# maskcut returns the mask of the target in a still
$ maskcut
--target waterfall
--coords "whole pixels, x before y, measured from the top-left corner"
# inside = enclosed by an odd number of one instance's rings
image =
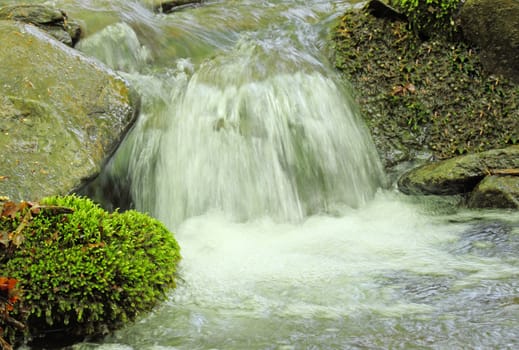
[[[305,53],[291,51],[285,52],[277,46],[254,43],[253,38],[243,38],[231,51],[207,60],[196,69],[188,65],[171,73],[169,84],[159,83],[157,79],[133,73],[139,68],[130,68],[126,76],[143,95],[162,96],[162,109],[151,112],[145,109],[140,121],[131,136],[125,146],[129,150],[119,152],[119,156],[124,155],[128,164],[124,171],[131,175],[132,193],[137,208],[150,211],[166,223],[177,224],[188,218],[217,209],[240,221],[266,216],[282,221],[299,221],[310,214],[335,212],[344,206],[356,208],[365,204],[383,183],[383,172],[371,139],[347,90],[339,85],[335,75],[321,66],[312,70],[314,58]],[[107,41],[103,40],[103,57],[112,57],[106,50]],[[91,48],[93,39],[82,45]],[[158,125],[160,135],[154,135]],[[140,48],[138,44],[125,46]]]
[[[299,220],[309,214],[327,212],[339,204],[357,207],[366,203],[371,198],[381,182],[381,170],[368,134],[350,105],[351,101],[332,80],[316,72],[286,72],[256,78],[252,72],[243,73],[251,63],[251,57],[240,57],[222,66],[210,62],[195,73],[178,99],[173,101],[167,110],[170,123],[160,143],[156,189],[153,195],[162,208],[156,208],[160,218],[177,217],[177,221],[204,213],[212,209],[219,209],[242,221],[264,215],[282,220]]]

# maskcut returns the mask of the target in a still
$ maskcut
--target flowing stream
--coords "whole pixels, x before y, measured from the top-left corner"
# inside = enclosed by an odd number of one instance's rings
[[[130,187],[134,207],[160,218],[175,234],[182,248],[179,284],[166,302],[150,314],[101,341],[76,344],[72,349],[161,349],[437,349],[519,349],[519,214],[508,211],[473,211],[457,209],[457,199],[405,197],[392,187],[384,174],[368,132],[358,115],[347,85],[329,66],[326,40],[333,22],[348,8],[362,5],[354,1],[288,0],[213,1],[169,15],[154,14],[144,1],[59,0],[50,1],[84,23],[88,33],[78,48],[118,70],[143,97],[141,117],[108,166],[103,178],[112,188],[111,198],[127,199],[118,189]]]

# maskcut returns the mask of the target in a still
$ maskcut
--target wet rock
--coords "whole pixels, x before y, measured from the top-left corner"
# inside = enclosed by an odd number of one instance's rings
[[[71,21],[63,11],[49,6],[33,4],[25,4],[21,5],[16,5],[1,7],[0,10],[0,20],[11,20],[34,24],[35,25],[46,31],[60,41],[69,46],[74,46],[80,38],[81,33],[81,29],[78,23]]]
[[[200,5],[204,1],[202,0],[165,0],[167,1],[161,0],[147,0],[148,5],[150,5],[155,11],[165,13],[169,13],[181,10],[187,7],[191,7]]]
[[[464,37],[470,42],[481,49],[480,55],[482,63],[486,70],[492,73],[504,75],[519,84],[519,62],[517,58],[519,57],[519,1],[513,0],[467,0],[462,7],[459,15],[460,23]]]
[[[470,195],[467,203],[470,208],[508,208],[519,209],[519,176],[487,176],[481,181]]]
[[[0,196],[7,196],[14,200],[37,200],[44,196],[69,193],[97,174],[108,157],[115,149],[135,118],[138,105],[126,82],[103,65],[62,44],[33,25],[11,21],[0,21],[0,41],[2,45],[0,52],[0,124]]]
[[[471,154],[457,157],[442,161],[426,164],[410,171],[401,176],[398,182],[399,189],[406,194],[425,194],[448,195],[467,193],[473,190],[482,179],[496,170],[505,169],[519,169],[519,145],[515,145],[507,148],[488,151],[476,154]]]

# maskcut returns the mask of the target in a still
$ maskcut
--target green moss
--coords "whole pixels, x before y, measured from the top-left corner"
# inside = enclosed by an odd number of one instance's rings
[[[462,2],[461,0],[392,0],[391,3],[394,6],[408,17],[411,28],[417,33],[427,37],[440,34],[448,38],[453,38],[456,32],[455,17]]]
[[[20,281],[22,292],[22,305],[18,312],[25,310],[30,333],[37,338],[55,329],[69,337],[105,334],[136,318],[140,313],[148,311],[166,296],[167,291],[175,286],[176,266],[180,259],[179,247],[172,234],[158,221],[144,214],[133,211],[108,213],[88,199],[74,196],[61,197],[50,197],[41,201],[40,205],[73,208],[73,213],[58,213],[52,208],[43,208],[37,212],[23,229],[24,243],[12,252],[4,267],[3,273]],[[14,231],[31,209],[27,208],[16,214],[15,218],[1,217],[0,230]]]
[[[519,87],[501,77],[489,75],[483,70],[476,51],[462,42],[454,43],[440,37],[423,40],[407,27],[406,23],[375,18],[364,12],[354,11],[345,14],[336,29],[334,37],[335,53],[334,62],[336,67],[341,70],[354,87],[361,110],[372,131],[377,146],[388,167],[419,154],[431,154],[438,160],[465,153],[472,153],[517,143],[519,138]]]

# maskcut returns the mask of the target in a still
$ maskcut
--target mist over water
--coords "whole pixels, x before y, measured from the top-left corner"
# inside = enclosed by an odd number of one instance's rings
[[[134,207],[163,220],[174,233],[182,248],[179,283],[166,303],[134,324],[99,342],[77,344],[72,349],[264,349],[519,348],[519,215],[512,211],[468,211],[457,209],[458,199],[404,197],[388,185],[370,137],[344,81],[329,67],[326,57],[326,36],[330,25],[344,10],[357,4],[346,1],[216,1],[172,15],[155,15],[139,1],[63,1],[63,5],[92,30],[78,48],[120,71],[142,97],[142,114],[103,175],[117,188],[129,186]]]

